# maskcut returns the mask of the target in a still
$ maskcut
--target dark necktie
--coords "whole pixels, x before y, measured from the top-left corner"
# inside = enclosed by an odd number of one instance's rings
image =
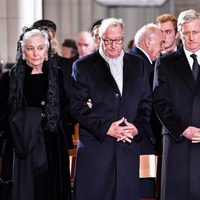
[[[193,58],[194,62],[193,63],[192,70],[195,81],[196,80],[198,76],[199,69],[199,65],[197,61],[197,56],[198,55],[194,54],[189,55]]]

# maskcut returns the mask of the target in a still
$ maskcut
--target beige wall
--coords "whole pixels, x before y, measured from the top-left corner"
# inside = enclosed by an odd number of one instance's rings
[[[126,38],[125,43],[127,44],[129,40],[133,38],[136,31],[142,26],[147,23],[155,21],[156,16],[164,12],[174,12],[171,5],[173,1],[169,1],[161,7],[121,7],[107,7],[99,4],[94,0],[56,0],[58,1],[50,0],[44,0],[44,18],[51,19],[55,21],[58,27],[57,37],[61,44],[64,39],[68,37],[75,38],[78,32],[84,30],[88,30],[91,25],[95,20],[103,18],[112,17],[122,18],[125,22],[126,34]]]
[[[126,38],[125,42],[126,46],[129,40],[133,38],[136,31],[145,24],[151,22],[155,22],[155,18],[162,13],[169,12],[173,14],[178,15],[180,11],[191,8],[195,8],[196,10],[200,10],[199,0],[168,0],[163,6],[157,7],[106,7],[99,4],[94,0],[43,0],[43,18],[53,20],[58,26],[57,37],[61,44],[64,39],[68,37],[75,38],[78,32],[82,30],[87,30],[94,21],[101,18],[112,17],[122,18],[125,22],[126,34]],[[42,0],[0,0],[0,23],[1,27],[0,32],[0,59],[10,62],[14,62],[15,60],[16,46],[17,40],[21,32],[21,28],[24,26],[28,26],[36,20],[41,19],[41,15],[38,14],[40,9],[38,6]]]
[[[0,0],[0,26],[1,24],[0,33],[0,59],[4,60],[4,62],[15,62],[16,46],[18,38],[21,33],[22,29],[22,27],[26,26],[30,26],[35,19],[43,17],[42,16],[42,0]]]
[[[5,60],[7,57],[7,24],[5,19],[7,14],[6,11],[6,0],[0,0],[0,27],[1,25],[0,32],[0,60]]]

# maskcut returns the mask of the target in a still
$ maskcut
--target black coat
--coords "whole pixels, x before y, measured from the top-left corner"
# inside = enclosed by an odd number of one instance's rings
[[[161,124],[159,120],[156,115],[154,107],[152,105],[152,111],[149,125],[145,131],[145,133],[143,136],[141,143],[140,153],[141,155],[154,154],[160,154],[161,133]],[[156,189],[155,188],[155,179],[151,178],[145,178],[140,179],[140,189],[141,197],[143,197],[154,198]],[[148,72],[149,80],[152,89],[153,87],[153,82],[154,68],[154,64],[150,62],[148,58],[143,51],[136,47],[134,47],[128,52],[131,54],[136,55],[140,57],[145,60],[145,66]]]
[[[159,153],[155,150],[157,150],[156,142],[158,144],[160,140],[161,134],[161,129],[162,127],[160,122],[156,115],[155,111],[152,107],[151,119],[150,120],[150,125],[147,130],[146,130],[141,143],[141,154],[154,154]],[[154,68],[154,64],[150,62],[146,55],[140,49],[136,47],[133,47],[129,52],[130,54],[139,56],[145,60],[145,66],[147,70],[151,87],[153,90],[153,82]]]
[[[17,110],[13,114],[8,98],[10,90],[11,77],[15,77],[14,75],[16,67],[12,69],[10,74],[8,73],[3,74],[1,79],[0,102],[0,107],[1,117],[4,113],[6,118],[1,118],[0,127],[7,145],[5,151],[3,153],[3,164],[2,177],[4,181],[12,179],[13,182],[10,188],[3,183],[3,188],[0,192],[0,196],[2,200],[12,199],[15,200],[38,200],[42,199],[55,200],[71,200],[71,195],[69,169],[68,151],[67,153],[65,138],[60,122],[67,103],[64,90],[63,79],[62,73],[58,68],[54,68],[58,73],[58,77],[52,80],[59,82],[53,84],[50,80],[49,66],[43,65],[43,74],[35,75],[31,75],[31,69],[24,63],[18,67],[25,67],[25,74],[23,80],[21,81],[23,86],[22,90],[23,92],[22,103]],[[49,129],[46,108],[48,104],[47,92],[50,81],[52,85],[58,85],[58,97],[57,95],[60,117],[56,122],[56,128],[52,129]],[[54,99],[50,99],[51,103],[55,103]],[[13,154],[15,158],[12,163]],[[13,172],[8,170],[13,168]],[[54,72],[50,75],[54,76]],[[51,88],[53,93],[54,88]]]
[[[154,94],[155,106],[157,112],[164,126],[162,131],[163,137],[163,159],[162,176],[161,199],[164,200],[186,200],[190,199],[195,200],[200,200],[200,172],[199,168],[200,162],[200,144],[195,144],[183,137],[181,135],[188,126],[200,127],[200,76],[195,83],[192,72],[185,54],[182,47],[174,53],[168,56],[163,57],[158,61],[156,70]]]
[[[64,87],[66,95],[67,101],[67,105],[69,105],[70,99],[71,86],[72,78],[71,76],[72,72],[72,65],[75,60],[78,59],[77,57],[69,59],[63,57],[56,54],[55,57],[58,65],[61,70],[62,68],[63,73],[64,83]],[[74,147],[73,142],[72,135],[75,134],[75,124],[77,123],[75,119],[71,116],[69,111],[69,107],[67,107],[66,110],[66,112],[63,118],[62,123],[63,129],[65,133],[68,147],[69,149],[73,149]]]
[[[149,121],[149,117],[151,110],[152,103],[150,85],[149,87],[147,72],[144,66],[144,62],[139,58],[125,53],[123,61],[123,94],[121,95],[116,83],[112,76],[108,65],[98,52],[97,52],[75,62],[73,70],[73,80],[70,106],[72,114],[80,124],[80,130],[75,178],[75,200],[138,200],[139,196],[139,144],[137,139],[130,144],[121,142],[117,142],[115,138],[106,135],[111,123],[124,117],[138,128],[139,134],[143,134],[143,129]],[[86,103],[88,99],[92,100],[93,108],[89,109]]]

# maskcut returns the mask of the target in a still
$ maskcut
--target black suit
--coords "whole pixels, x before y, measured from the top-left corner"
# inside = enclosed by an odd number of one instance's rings
[[[156,145],[155,147],[156,141],[157,138],[158,140],[161,134],[161,125],[153,109],[150,121],[151,123],[149,129],[146,130],[143,140],[141,144],[142,145],[141,150],[141,154],[154,154],[158,152],[155,152]],[[128,53],[135,55],[136,55],[144,59],[145,61],[145,65],[147,69],[149,77],[150,84],[153,89],[153,80],[154,68],[154,64],[150,62],[148,58],[139,48],[135,47]]]
[[[141,143],[141,155],[150,154],[160,154],[160,149],[158,153],[158,146],[157,144],[156,146],[156,141],[158,145],[159,143],[161,135],[161,124],[157,117],[154,109],[152,109],[151,117],[150,122],[150,126],[146,130]],[[131,49],[130,54],[136,55],[140,57],[145,60],[145,65],[148,72],[150,84],[153,89],[153,80],[154,68],[154,64],[150,62],[148,58],[143,51],[136,47],[135,47]],[[141,197],[154,197],[155,195],[155,180],[151,178],[147,179],[142,179],[140,180],[141,188]]]
[[[80,130],[75,178],[75,200],[109,200],[113,199],[124,200],[138,200],[139,198],[139,146],[137,136],[131,143],[117,142],[115,138],[111,137],[106,134],[112,123],[124,117],[136,126],[139,131],[140,136],[143,132],[144,128],[148,123],[152,106],[151,91],[148,82],[147,72],[142,59],[132,55],[125,54],[123,60],[123,91],[121,95],[116,83],[111,73],[108,65],[98,52],[78,60],[74,63],[73,74],[72,91],[70,100],[71,102],[70,106],[72,114],[80,124]],[[86,103],[88,99],[92,100],[93,106],[91,110]]]
[[[64,81],[64,86],[66,94],[67,100],[67,104],[69,105],[71,88],[71,84],[72,78],[71,79],[72,69],[72,65],[76,58],[69,59],[62,57],[57,54],[55,56],[57,62],[57,66],[58,66],[62,69],[63,73]],[[74,148],[73,143],[72,136],[75,132],[75,127],[76,121],[72,117],[69,112],[69,106],[67,108],[67,112],[68,114],[64,116],[62,124],[63,126],[64,131],[66,135],[68,147],[69,149],[73,149]]]
[[[200,144],[194,144],[181,135],[188,126],[200,127],[200,76],[195,83],[192,72],[185,54],[182,47],[174,53],[170,55],[162,57],[157,63],[154,94],[155,106],[157,112],[164,126],[162,133],[163,135],[163,162],[162,175],[161,200],[186,200],[190,199],[195,200],[200,200],[200,172],[199,168],[200,162]]]

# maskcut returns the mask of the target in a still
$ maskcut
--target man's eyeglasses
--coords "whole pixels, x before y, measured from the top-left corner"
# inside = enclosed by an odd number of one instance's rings
[[[110,39],[106,39],[101,37],[101,38],[103,41],[105,45],[110,45],[114,43],[119,45],[123,43],[124,38]]]

